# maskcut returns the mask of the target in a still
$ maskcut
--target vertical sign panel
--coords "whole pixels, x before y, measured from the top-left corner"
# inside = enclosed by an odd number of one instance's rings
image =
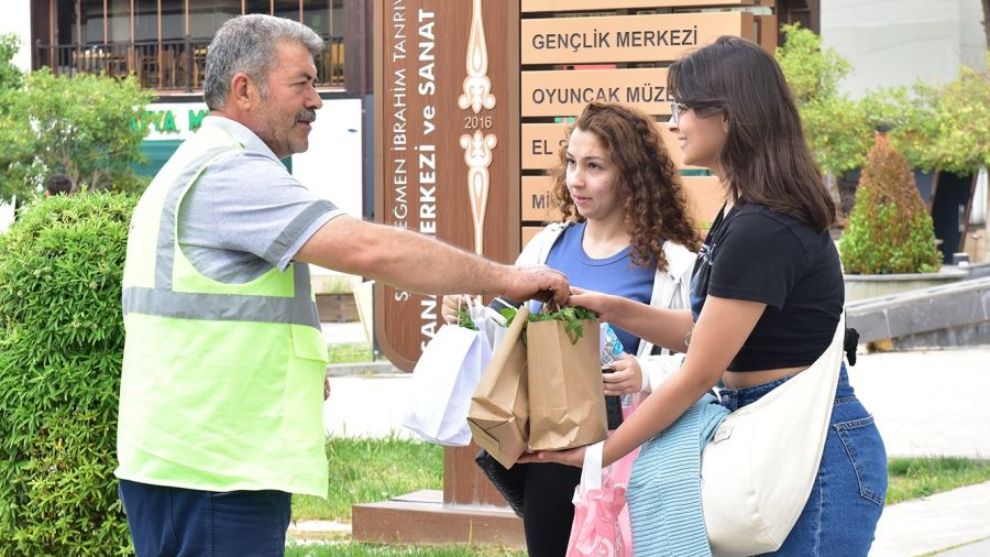
[[[385,224],[410,229],[501,261],[511,262],[518,248],[518,151],[512,152],[518,141],[517,85],[518,51],[499,46],[506,38],[511,15],[502,2],[423,0],[390,0],[381,3],[381,16],[376,18],[375,116],[376,124],[376,220]],[[439,299],[380,285],[376,287],[376,336],[387,357],[400,368],[410,370],[438,327]]]

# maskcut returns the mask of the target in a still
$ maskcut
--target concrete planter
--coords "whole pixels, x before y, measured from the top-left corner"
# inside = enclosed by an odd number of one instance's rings
[[[844,274],[846,303],[869,298],[882,297],[901,292],[946,284],[962,280],[968,277],[968,272],[954,267],[943,267],[938,273],[888,274],[884,275],[858,274]]]

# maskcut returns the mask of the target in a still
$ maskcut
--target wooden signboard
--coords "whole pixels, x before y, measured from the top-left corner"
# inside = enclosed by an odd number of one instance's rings
[[[740,12],[716,12],[701,14],[652,14],[604,17],[545,18],[523,20],[521,28],[522,64],[582,64],[608,62],[657,62],[674,61],[687,51],[710,43],[722,35],[735,35],[757,41],[753,14]]]
[[[538,233],[543,230],[543,226],[523,226],[521,229],[522,244],[525,245]]]
[[[727,6],[745,6],[754,5],[754,0],[522,0],[522,12],[570,12],[588,10],[606,10],[636,8],[701,8]]]
[[[699,229],[704,230],[709,228],[723,202],[724,197],[717,178],[713,176],[682,176],[681,181],[688,199],[688,212]],[[522,180],[521,199],[520,198],[522,221],[529,227],[548,222],[560,220],[561,216],[552,202],[550,195],[552,184],[550,176],[523,176]]]
[[[551,206],[550,194],[552,183],[550,176],[523,176],[522,180],[521,197],[521,221],[540,223],[560,219],[559,214],[555,207]]]
[[[521,74],[522,117],[549,116],[577,116],[587,103],[594,101],[613,102],[634,106],[651,115],[670,115],[670,102],[674,100],[667,89],[667,70],[663,68],[635,68],[631,69],[610,69],[527,71]]]
[[[569,124],[559,124],[534,123],[521,125],[521,156],[522,170],[546,170],[556,165],[559,159],[558,151],[566,142],[566,134]],[[683,165],[682,154],[676,136],[668,130],[667,122],[658,122],[657,126],[669,155],[679,169],[697,169],[697,167]]]
[[[724,201],[724,195],[717,178],[713,176],[683,176],[682,181],[688,200],[688,211],[700,231],[709,229]]]
[[[420,232],[503,262],[512,262],[518,250],[518,185],[518,149],[518,74],[518,14],[518,3],[474,0],[378,0],[376,7],[375,33],[376,205],[376,221]],[[384,354],[399,368],[411,371],[425,345],[438,329],[439,299],[394,289],[379,283],[375,292],[376,339]]]
[[[518,0],[375,0],[374,9],[375,216],[378,222],[417,231],[500,261],[513,262],[519,250],[519,105]],[[474,463],[477,447],[445,450],[443,492],[424,490],[381,503],[356,504],[352,511],[352,532],[355,540],[395,543],[497,543],[517,547],[524,543],[521,523]],[[393,364],[410,371],[440,324],[439,298],[406,292],[378,283],[375,288],[375,331],[379,346]]]

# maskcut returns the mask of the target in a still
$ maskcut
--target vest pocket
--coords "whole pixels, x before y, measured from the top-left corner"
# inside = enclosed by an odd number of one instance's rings
[[[298,325],[291,325],[293,350],[296,357],[309,360],[318,360],[326,364],[329,360],[328,348],[320,330],[308,326]]]
[[[323,396],[323,385],[328,354],[327,348],[321,332],[311,327],[292,325],[292,353],[288,361],[283,399],[282,435],[288,439],[322,444],[323,436],[322,414]]]

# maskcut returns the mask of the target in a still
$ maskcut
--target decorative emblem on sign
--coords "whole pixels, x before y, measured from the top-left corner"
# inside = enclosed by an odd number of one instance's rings
[[[495,106],[496,102],[495,96],[491,94],[491,82],[487,75],[488,64],[487,47],[482,17],[481,0],[473,0],[473,12],[466,59],[466,66],[468,77],[464,78],[463,87],[464,93],[458,97],[458,106],[462,109],[471,108],[475,114],[480,112],[482,108],[491,109]]]
[[[464,159],[468,167],[468,182],[474,229],[474,249],[477,254],[482,254],[484,225],[488,196],[490,177],[488,168],[493,160],[492,150],[497,144],[496,136],[492,134],[483,135],[480,130],[475,130],[473,134],[462,134],[459,141],[461,146],[465,150]]]

